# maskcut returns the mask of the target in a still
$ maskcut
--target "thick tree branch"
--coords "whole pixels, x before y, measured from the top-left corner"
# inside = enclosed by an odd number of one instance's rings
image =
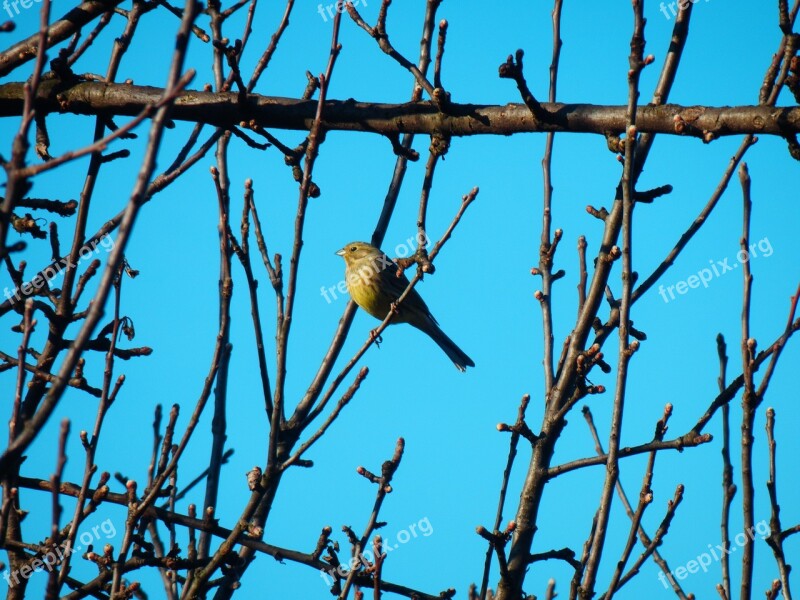
[[[363,131],[386,135],[410,133],[462,136],[494,134],[503,135],[526,132],[562,132],[602,134],[625,131],[627,106],[580,104],[543,103],[542,108],[550,114],[546,121],[536,121],[525,104],[489,105],[467,104],[449,104],[446,115],[430,102],[395,104],[364,103],[351,100],[328,100],[324,109],[326,130]],[[800,107],[743,106],[731,107],[703,107],[668,104],[660,106],[638,106],[637,111],[637,132],[642,133],[661,133],[709,139],[730,135],[753,134],[782,136],[800,132]],[[250,94],[241,104],[238,92],[213,92],[190,90],[178,95],[170,114],[171,119],[205,123],[228,128],[253,119],[263,128],[311,130],[318,101],[265,96]],[[109,84],[95,81],[70,84],[57,80],[47,80],[40,83],[35,108],[44,113],[137,115],[148,105],[156,104],[164,96],[161,88],[123,84]],[[23,82],[0,84],[0,117],[22,115],[24,100]]]
[[[48,30],[47,47],[51,47],[67,39],[83,26],[104,13],[110,11],[123,0],[89,0],[72,9],[59,20],[53,23]],[[0,76],[6,75],[21,65],[33,59],[37,56],[39,44],[39,32],[0,53]]]

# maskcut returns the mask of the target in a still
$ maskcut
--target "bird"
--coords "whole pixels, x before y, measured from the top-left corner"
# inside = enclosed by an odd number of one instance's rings
[[[369,314],[382,321],[409,284],[409,280],[402,274],[398,273],[398,266],[378,248],[368,243],[356,241],[349,243],[335,253],[346,261],[345,280],[348,291],[355,303]],[[467,367],[475,367],[474,362],[443,332],[424,301],[416,290],[413,288],[397,308],[397,313],[390,323],[408,323],[429,336],[447,355],[459,371],[464,372]]]

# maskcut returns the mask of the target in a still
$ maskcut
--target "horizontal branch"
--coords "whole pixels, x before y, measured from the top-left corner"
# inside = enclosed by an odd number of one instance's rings
[[[322,572],[329,572],[331,565],[313,555],[269,544],[255,538],[242,535],[235,542],[272,557],[279,562],[286,560],[306,565]],[[216,520],[207,521],[190,517],[150,505],[144,512],[142,516],[157,519],[169,525],[176,525],[210,533],[215,536],[225,539],[231,534],[230,530],[216,524]],[[401,585],[381,580],[380,585],[383,591],[421,600],[436,600],[443,597],[426,594]],[[33,490],[52,492],[54,488],[52,481],[25,477],[20,477],[17,483],[21,487]],[[130,500],[127,495],[105,491],[100,493],[100,501],[127,507]],[[57,494],[78,498],[81,487],[73,483],[63,482],[58,485]],[[369,575],[360,572],[355,575],[356,582],[365,587],[372,587],[373,581]],[[97,489],[87,489],[85,497],[92,498],[97,493]]]
[[[633,447],[624,447],[619,449],[618,457],[623,458],[653,451],[674,450],[681,452],[686,448],[695,447],[709,442],[714,438],[709,434],[696,435],[692,432],[669,441],[656,440]],[[547,478],[553,478],[560,474],[591,466],[606,464],[608,460],[608,454],[600,454],[600,455],[579,459],[549,468]]]
[[[626,125],[626,106],[542,103],[547,119],[535,119],[524,104],[491,105],[449,104],[444,113],[430,102],[395,104],[364,103],[351,100],[328,100],[324,110],[324,127],[328,130],[359,131],[390,135],[405,133],[463,136],[492,134],[503,135],[525,132],[622,133]],[[707,139],[729,135],[758,134],[783,136],[800,133],[800,107],[741,106],[735,107],[690,107],[671,104],[658,106],[647,105],[637,108],[637,131],[689,136]],[[238,93],[219,93],[199,91],[184,91],[175,101],[169,117],[175,120],[205,123],[227,128],[254,120],[262,127],[308,131],[312,125],[318,101],[263,96],[252,94],[240,101]],[[98,82],[67,83],[57,80],[45,80],[39,87],[36,107],[43,113],[137,115],[149,104],[155,104],[163,95],[162,88]],[[24,95],[22,82],[0,84],[0,117],[19,116],[23,110]]]

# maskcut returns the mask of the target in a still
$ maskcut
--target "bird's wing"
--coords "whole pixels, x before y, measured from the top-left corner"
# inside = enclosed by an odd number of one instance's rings
[[[416,289],[412,289],[399,308],[398,320],[411,323],[420,326],[425,320],[429,319],[436,323],[426,304]],[[398,299],[409,285],[409,280],[404,274],[400,274],[397,265],[389,259],[384,262],[384,267],[380,272],[382,284],[394,301]]]

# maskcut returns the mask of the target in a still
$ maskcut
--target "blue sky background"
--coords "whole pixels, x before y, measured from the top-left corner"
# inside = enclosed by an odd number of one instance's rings
[[[530,270],[538,261],[542,198],[541,165],[544,135],[456,138],[437,172],[429,206],[428,234],[438,240],[472,186],[482,190],[435,264],[438,272],[417,287],[444,329],[475,361],[477,368],[459,374],[436,346],[410,327],[392,327],[362,361],[371,371],[353,402],[308,456],[316,467],[291,470],[284,479],[267,526],[266,542],[310,552],[322,527],[330,524],[343,547],[342,524],[363,531],[376,489],[355,473],[359,464],[376,472],[403,435],[407,450],[380,518],[388,522],[383,536],[399,544],[383,568],[386,579],[434,593],[453,586],[462,599],[470,582],[480,582],[486,545],[473,529],[493,522],[509,438],[494,426],[514,420],[520,396],[530,392],[529,423],[537,431],[543,406],[541,315]],[[218,245],[216,196],[208,170],[212,154],[142,209],[126,257],[141,276],[124,282],[122,312],[134,320],[137,336],[131,344],[153,346],[153,356],[114,365],[127,379],[102,433],[98,467],[144,483],[152,445],[151,427],[154,405],[181,404],[181,434],[208,372],[217,326]],[[728,339],[729,381],[740,373],[742,266],[666,304],[655,289],[634,306],[632,318],[648,338],[631,362],[622,445],[648,442],[667,401],[675,406],[667,438],[688,432],[717,393],[716,333]],[[323,193],[309,205],[288,364],[288,403],[304,393],[330,341],[346,301],[327,302],[319,291],[342,280],[344,264],[333,252],[352,239],[370,239],[396,161],[387,140],[369,134],[330,132],[313,174]],[[452,1],[443,2],[438,15],[450,21],[442,78],[454,101],[499,104],[520,101],[514,83],[497,78],[497,66],[519,47],[525,50],[525,72],[533,94],[546,99],[551,47],[551,3]],[[775,3],[700,0],[695,7],[691,35],[670,101],[690,105],[756,104],[763,75],[780,40]],[[797,164],[789,157],[784,141],[763,137],[746,157],[753,181],[752,240],[772,249],[754,259],[752,334],[763,349],[781,334],[799,275]],[[584,211],[586,205],[610,207],[622,167],[600,136],[558,135],[555,141],[553,226],[565,230],[554,267],[567,270],[553,294],[556,351],[573,327],[577,304],[577,238],[585,234],[591,262],[602,234],[602,224]],[[638,189],[672,183],[674,193],[635,210],[634,267],[643,278],[653,271],[704,206],[741,139],[725,138],[706,146],[697,140],[660,136],[654,147]],[[627,70],[632,17],[629,2],[564,3],[559,101],[623,105],[627,100]],[[684,499],[661,550],[674,570],[720,542],[721,440],[719,416],[707,427],[715,442],[683,453],[660,453],[644,527],[653,534],[678,483],[686,485]],[[227,443],[236,451],[223,473],[219,522],[232,525],[249,495],[244,473],[265,460],[267,432],[244,275],[236,262]],[[784,527],[798,523],[800,487],[792,459],[800,450],[795,374],[800,353],[795,339],[788,345],[755,423],[756,521],[769,520],[764,415],[767,405],[776,407],[780,498]],[[277,150],[257,152],[235,139],[231,143],[232,226],[237,233],[244,179],[251,178],[270,251],[290,255],[298,189]],[[382,53],[372,39],[345,17],[340,38],[343,45],[328,97],[386,102],[407,102],[412,78]],[[326,66],[331,29],[312,2],[300,1],[272,63],[255,92],[297,98],[306,86],[305,70],[320,74]],[[599,466],[562,476],[547,485],[534,552],[569,546],[579,553],[596,507],[605,471]],[[735,178],[710,219],[660,282],[672,286],[716,261],[734,263],[741,233],[742,194]],[[23,473],[47,479],[54,468],[58,421],[67,416],[73,424],[65,480],[79,482],[84,466],[78,431],[93,428],[96,400],[70,390],[31,450]],[[163,86],[178,22],[159,10],[146,16],[119,73],[141,85]],[[263,556],[247,571],[239,597],[329,597],[318,572]],[[87,229],[92,232],[124,207],[140,164],[146,128],[139,128],[139,141],[116,142],[112,149],[130,148],[132,156],[103,167]],[[615,375],[594,371],[591,380],[609,390],[577,406],[558,445],[554,464],[594,454],[594,445],[578,409],[588,403],[606,447]],[[428,139],[418,135],[414,146],[424,158],[410,168],[383,248],[389,253],[414,233]],[[649,102],[674,25],[652,0],[645,5],[647,49],[657,60],[641,77],[642,103]],[[425,2],[393,4],[387,24],[393,45],[415,62]],[[78,198],[88,162],[85,158],[36,179],[32,197]],[[91,141],[93,118],[54,115],[48,119],[54,156]],[[242,71],[249,74],[283,13],[283,2],[260,4]],[[181,464],[180,481],[188,482],[208,465],[210,404]],[[23,490],[26,538],[45,537],[50,523],[49,495]],[[629,522],[616,498],[599,590],[603,592],[628,534]],[[541,596],[551,576],[566,596],[572,569],[552,561],[532,566],[524,590]],[[657,579],[658,568],[650,561],[618,597],[674,598]],[[108,46],[125,24],[116,16],[75,71],[105,73]],[[778,575],[769,548],[758,539],[753,592],[761,594]],[[681,581],[686,591],[710,598],[720,577],[719,562]],[[210,81],[211,47],[192,37],[187,65],[199,68],[193,89]],[[274,341],[274,297],[264,269],[257,269],[266,342]],[[169,166],[192,126],[178,122],[165,136],[157,172]],[[513,519],[530,452],[521,442],[504,518]],[[342,367],[377,322],[360,311],[340,361]],[[635,502],[646,458],[624,460],[620,479]],[[39,16],[34,7],[14,17],[17,30],[0,38],[4,46],[35,31]],[[115,548],[121,543],[126,511],[109,505],[88,521],[116,523]],[[32,240],[23,258],[33,267],[48,260],[49,242]],[[0,121],[0,153],[8,157],[18,118]],[[8,329],[17,319],[8,315],[0,332],[3,350],[15,351],[20,339]],[[8,419],[16,371],[2,373]],[[737,444],[741,413],[739,396],[732,404],[732,442]],[[362,16],[374,24],[380,3],[360,0]],[[85,371],[93,385],[101,384],[102,354]],[[732,509],[731,536],[742,530],[739,494]],[[302,132],[272,132],[292,148],[304,138]],[[800,548],[797,535],[785,543],[790,564]],[[242,14],[224,32],[232,39],[241,36]],[[65,248],[73,222],[57,218]],[[75,575],[90,577],[95,567],[75,561]],[[615,368],[616,335],[603,350]],[[400,544],[411,524],[427,532]],[[161,596],[156,578],[144,580],[151,597]],[[740,549],[731,562],[735,587],[738,583]],[[31,579],[32,593],[47,581],[41,573]],[[7,78],[16,81],[30,73],[30,64]],[[200,488],[184,502],[203,503]],[[620,290],[618,265],[611,284],[616,294]],[[786,91],[778,105],[792,104]]]

